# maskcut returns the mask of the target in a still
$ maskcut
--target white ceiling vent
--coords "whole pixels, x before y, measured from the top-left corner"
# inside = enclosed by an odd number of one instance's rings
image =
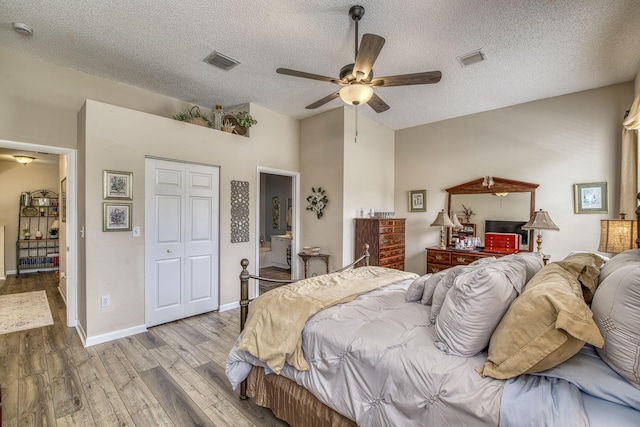
[[[463,68],[464,67],[480,62],[484,61],[486,59],[486,55],[482,49],[480,49],[458,56],[457,59]]]
[[[231,69],[241,63],[236,60],[218,52],[215,51],[202,60],[209,64],[217,67],[227,71]]]

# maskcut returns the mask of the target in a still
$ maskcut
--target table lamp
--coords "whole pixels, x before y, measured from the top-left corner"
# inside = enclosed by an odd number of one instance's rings
[[[541,210],[534,212],[528,223],[521,227],[524,230],[538,230],[537,241],[537,251],[540,256],[544,258],[544,254],[541,249],[542,245],[542,239],[541,230],[552,230],[559,231],[558,227],[551,219],[548,212]]]
[[[59,223],[57,219],[56,218],[52,224],[49,231],[49,235],[51,239],[55,239],[58,238]]]
[[[441,227],[440,238],[440,244],[439,249],[446,249],[444,227],[451,228],[455,226],[451,221],[445,213],[443,209],[438,215],[435,220],[430,226],[437,226]]]
[[[637,221],[633,220],[625,220],[625,214],[620,214],[620,219],[616,220],[601,220],[600,241],[598,251],[603,252],[617,254],[634,248],[635,242],[638,235],[637,228]]]

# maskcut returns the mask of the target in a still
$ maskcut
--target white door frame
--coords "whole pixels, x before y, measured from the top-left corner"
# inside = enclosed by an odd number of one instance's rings
[[[297,256],[299,245],[300,213],[298,208],[300,195],[300,173],[298,172],[283,170],[259,166],[257,167],[256,188],[256,197],[255,234],[256,238],[255,257],[254,274],[259,275],[260,239],[260,206],[261,182],[260,177],[261,173],[284,176],[292,177],[292,226],[291,226],[293,238],[291,244],[291,278],[294,279],[298,278],[298,261]],[[254,281],[255,283],[252,297],[259,295],[259,285],[258,281]]]
[[[77,327],[77,321],[77,219],[76,215],[77,209],[77,150],[68,148],[36,144],[5,140],[0,139],[0,147],[27,151],[42,152],[67,156],[66,182],[67,186],[66,235],[67,252],[66,259],[66,277],[67,290],[66,295],[67,327]]]

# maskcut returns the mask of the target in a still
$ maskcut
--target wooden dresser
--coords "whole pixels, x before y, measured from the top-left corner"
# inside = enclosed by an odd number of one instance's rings
[[[426,257],[427,263],[426,273],[434,273],[458,265],[466,265],[481,258],[490,257],[502,257],[504,254],[483,252],[477,251],[466,251],[450,249],[426,248],[427,253]]]
[[[362,218],[357,218],[355,221],[355,252],[354,254],[356,258],[362,255],[362,248],[365,243],[369,243],[370,261],[370,265],[379,266],[401,270],[405,268],[405,218],[374,218],[370,219]]]

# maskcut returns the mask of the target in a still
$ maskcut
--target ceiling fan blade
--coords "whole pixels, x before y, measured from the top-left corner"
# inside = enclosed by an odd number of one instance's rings
[[[362,79],[366,78],[370,73],[374,63],[382,48],[385,42],[385,38],[372,34],[364,34],[362,38],[360,46],[358,50],[354,66],[353,73],[354,77],[359,78],[358,74],[362,73],[361,78]]]
[[[304,78],[322,81],[332,83],[339,84],[341,83],[339,79],[332,78],[315,74],[298,71],[284,68],[278,68],[276,71],[277,73],[287,75]]]
[[[426,72],[410,74],[374,78],[370,83],[372,86],[381,87],[399,86],[408,85],[429,84],[438,83],[440,80],[442,75],[440,71],[432,71],[430,72]]]
[[[372,109],[378,113],[381,113],[388,110],[391,107],[383,101],[378,95],[374,93],[372,97],[368,102],[368,104]]]
[[[337,91],[305,107],[307,109],[314,109],[319,107],[338,97],[339,97],[339,91]]]

